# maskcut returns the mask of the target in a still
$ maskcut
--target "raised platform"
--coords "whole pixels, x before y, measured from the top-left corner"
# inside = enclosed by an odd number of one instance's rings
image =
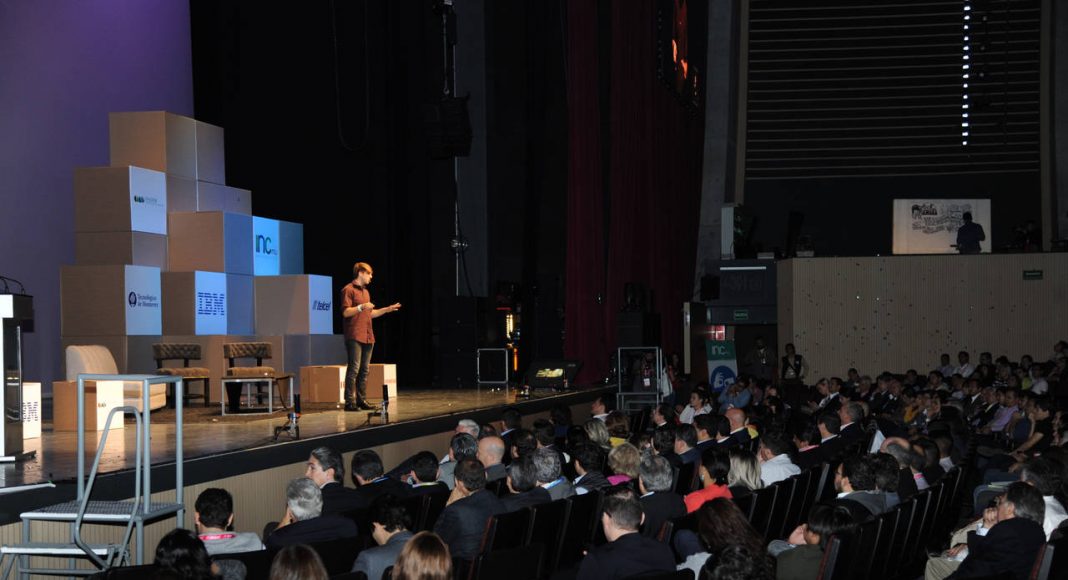
[[[524,415],[544,412],[559,402],[572,407],[591,400],[605,389],[589,389],[564,392],[536,391],[531,398],[516,399],[516,391],[484,389],[442,390],[401,390],[396,403],[390,407],[389,424],[383,424],[380,417],[369,418],[367,412],[347,412],[330,405],[308,405],[300,421],[301,440],[292,440],[284,433],[274,442],[274,429],[286,423],[286,411],[277,411],[271,415],[213,417],[219,408],[188,407],[184,416],[185,487],[266,469],[303,462],[313,448],[328,444],[343,453],[451,431],[460,418],[471,418],[481,423],[498,422],[501,406],[516,405]],[[26,451],[37,451],[36,459],[0,466],[0,481],[5,488],[53,482],[57,487],[31,489],[0,495],[0,525],[17,521],[21,512],[74,499],[75,493],[77,433],[54,432],[47,422],[40,438],[26,440]],[[134,459],[134,430],[130,427],[122,436],[116,431],[110,436],[93,497],[99,500],[126,500],[133,486],[131,473]],[[164,462],[173,455],[174,434],[173,409],[153,412],[152,431],[153,492],[158,493],[173,488],[174,462]],[[91,462],[100,434],[90,432],[86,441],[87,462]],[[576,413],[576,421],[584,419]]]

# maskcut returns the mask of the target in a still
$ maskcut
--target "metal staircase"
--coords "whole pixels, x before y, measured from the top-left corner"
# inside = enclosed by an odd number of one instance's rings
[[[177,376],[127,375],[106,375],[88,374],[78,376],[77,387],[78,416],[77,495],[75,500],[22,513],[22,544],[0,546],[1,578],[6,579],[17,564],[19,578],[27,578],[30,573],[46,575],[75,576],[88,576],[112,567],[130,564],[129,542],[135,533],[137,542],[136,564],[144,563],[144,523],[174,515],[179,526],[184,518],[183,442],[182,397],[176,397],[175,470],[175,501],[171,503],[152,503],[151,498],[151,421],[149,410],[150,384],[175,383],[175,392],[183,392],[182,378]],[[91,500],[91,495],[112,422],[116,414],[129,413],[135,417],[136,433],[134,498],[129,501],[109,501]],[[110,410],[88,478],[85,477],[85,412],[84,381],[136,381],[142,383],[143,413],[132,406],[117,407]],[[33,542],[31,538],[32,522],[69,522],[71,526],[70,543]],[[88,544],[82,537],[82,526],[86,523],[112,525],[126,524],[120,543]],[[68,558],[68,568],[30,567],[30,556]],[[77,559],[89,559],[94,568],[76,568]]]

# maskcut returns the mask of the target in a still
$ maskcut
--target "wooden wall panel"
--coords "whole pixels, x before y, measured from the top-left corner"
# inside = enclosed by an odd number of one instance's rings
[[[1068,254],[961,255],[791,259],[779,263],[779,345],[792,341],[811,366],[810,382],[821,376],[844,376],[850,366],[872,376],[884,370],[901,373],[912,367],[923,373],[935,367],[941,353],[950,353],[955,362],[957,351],[967,350],[975,363],[983,350],[1017,359],[1025,353],[1045,361],[1052,353],[1052,345],[1068,335]],[[1042,280],[1023,280],[1024,270],[1042,270]]]

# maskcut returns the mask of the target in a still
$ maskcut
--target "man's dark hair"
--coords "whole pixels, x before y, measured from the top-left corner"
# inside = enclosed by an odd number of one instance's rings
[[[223,488],[207,488],[197,498],[195,504],[195,510],[199,515],[201,524],[207,527],[225,529],[233,512],[233,500],[231,494]]]
[[[729,544],[721,550],[717,556],[708,558],[702,568],[698,579],[703,580],[770,580],[775,577],[772,571],[771,559],[763,551],[754,553],[749,547],[738,544]]]
[[[513,429],[517,429],[521,427],[521,413],[516,407],[506,407],[502,412],[501,417],[505,430]]]
[[[1018,481],[1011,484],[1007,489],[1005,500],[1013,503],[1015,516],[1033,521],[1040,525],[1044,525],[1045,509],[1045,503],[1039,490],[1027,483]]]
[[[715,429],[715,435],[726,437],[730,435],[731,429],[729,420],[723,415],[714,415]]]
[[[537,449],[537,440],[533,432],[527,429],[520,428],[515,431],[512,439],[513,445],[520,457],[527,455]]]
[[[478,442],[475,437],[467,433],[458,433],[453,435],[450,442],[450,447],[456,461],[466,458],[474,458],[477,456]]]
[[[682,424],[677,427],[675,431],[675,438],[677,441],[681,440],[689,447],[695,447],[697,443],[697,439],[696,430],[692,424]]]
[[[856,523],[848,509],[842,506],[837,506],[826,504],[817,504],[811,510],[807,524],[809,530],[820,537],[820,549],[825,549],[828,541],[832,535],[854,534],[856,530]]]
[[[707,470],[711,478],[719,485],[726,485],[730,467],[730,456],[729,451],[717,448],[717,446],[713,445],[702,454],[702,464]]]
[[[458,462],[454,471],[455,478],[457,482],[462,482],[465,488],[471,493],[484,489],[486,482],[485,467],[478,459],[467,457]]]
[[[600,402],[605,408],[606,413],[614,410],[615,396],[608,396],[601,394],[596,396],[594,400]]]
[[[343,458],[337,451],[330,447],[325,446],[321,446],[316,448],[311,452],[311,456],[317,460],[324,472],[330,469],[334,469],[334,482],[343,482],[344,478],[345,470]]]
[[[817,419],[817,424],[823,424],[828,432],[834,434],[838,434],[841,426],[841,421],[837,414],[835,413],[824,412],[819,415]]]
[[[675,434],[676,428],[670,424],[658,428],[654,431],[653,442],[654,449],[659,453],[672,452],[674,448]]]
[[[560,478],[562,468],[560,455],[556,450],[542,448],[534,451],[530,456],[535,469],[535,477],[539,483],[549,483],[555,481]]]
[[[354,475],[358,475],[363,479],[369,481],[381,477],[384,473],[384,468],[380,457],[375,451],[367,449],[368,450],[361,450],[355,453],[352,460],[352,471]]]
[[[615,525],[624,530],[637,531],[642,521],[643,511],[642,506],[635,492],[630,487],[616,487],[605,493],[603,505],[603,512],[612,518]]]
[[[912,443],[912,445],[922,450],[922,457],[924,464],[924,468],[939,464],[940,456],[938,446],[933,440],[925,437],[918,437]]]
[[[374,499],[369,508],[370,522],[381,524],[386,531],[393,532],[411,528],[412,520],[403,503],[391,494],[384,494]]]
[[[1052,414],[1054,411],[1054,406],[1052,401],[1047,396],[1035,396],[1032,401],[1033,409],[1046,411]]]
[[[880,452],[871,455],[869,459],[871,463],[874,473],[876,490],[877,489],[887,493],[896,493],[899,481],[899,466],[897,460],[888,453]]]
[[[671,424],[675,417],[675,411],[673,406],[666,403],[662,403],[657,405],[656,409],[659,414],[664,418],[667,424]]]
[[[716,435],[716,421],[715,419],[716,415],[708,414],[702,414],[693,418],[693,423],[692,423],[696,430],[703,430],[707,432],[709,436],[714,438]]]
[[[842,463],[842,476],[849,479],[851,487],[856,491],[870,491],[875,489],[875,471],[872,464],[866,456],[849,456],[844,459]]]
[[[602,448],[598,445],[589,441],[584,441],[573,446],[570,452],[572,458],[585,472],[594,471],[601,471],[605,462],[605,454]]]
[[[796,454],[796,449],[793,445],[780,435],[772,433],[772,434],[763,434],[760,440],[761,445],[765,447],[776,456],[784,454]]]
[[[411,466],[417,480],[421,483],[427,483],[435,481],[437,477],[439,466],[439,462],[436,456],[430,451],[421,451],[412,458]]]
[[[821,435],[815,421],[810,420],[806,420],[798,423],[795,427],[795,435],[800,442],[810,445],[818,445],[821,440]]]
[[[531,457],[528,455],[513,461],[508,468],[508,476],[511,481],[511,487],[517,492],[521,493],[534,488],[537,484],[534,464]]]
[[[544,447],[553,445],[555,441],[555,426],[547,419],[542,418],[534,421],[531,429],[535,437],[538,444]]]
[[[1058,495],[1062,488],[1062,480],[1063,466],[1054,460],[1043,456],[1038,456],[1027,461],[1022,470],[1021,480],[1031,484],[1043,496],[1051,496]]]
[[[864,420],[864,409],[860,402],[849,402],[845,407],[846,412],[850,419],[850,421],[859,425]]]

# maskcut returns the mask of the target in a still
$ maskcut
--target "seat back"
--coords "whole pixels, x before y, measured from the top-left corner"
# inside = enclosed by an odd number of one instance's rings
[[[493,495],[500,497],[503,493],[507,493],[506,479],[499,479],[491,482],[487,482],[485,485],[485,489]]]
[[[256,359],[258,366],[262,366],[262,360],[272,358],[272,346],[270,342],[236,342],[223,344],[224,358],[228,359],[229,367],[235,367],[235,359],[249,358]]]
[[[429,496],[425,494],[410,496],[402,499],[401,502],[410,519],[411,524],[410,529],[416,532],[425,530],[426,513],[429,503]]]
[[[570,514],[571,502],[566,499],[563,499],[533,506],[533,520],[528,542],[534,544],[541,544],[544,549],[543,555],[544,559],[542,568],[549,571],[554,571],[558,565],[563,542]]]
[[[893,545],[897,525],[901,511],[900,507],[879,516],[879,531],[868,569],[868,577],[872,580],[879,580],[884,577],[885,570],[891,549]]]
[[[834,580],[837,563],[841,547],[841,540],[836,536],[832,536],[827,542],[816,579],[821,580]]]
[[[678,469],[674,490],[678,494],[684,496],[693,490],[693,483],[699,471],[697,462],[696,462],[681,465]]]
[[[442,492],[427,494],[427,504],[423,529],[426,530],[432,530],[438,518],[444,509],[450,495],[447,490]]]
[[[111,352],[105,346],[97,345],[72,345],[67,347],[65,352],[66,366],[66,380],[71,381],[76,381],[79,374],[118,374],[117,366]]]
[[[355,538],[345,538],[309,544],[322,559],[325,568],[330,575],[345,573],[351,570],[354,562],[360,551],[360,542]]]
[[[183,360],[184,366],[188,366],[190,360],[197,360],[201,359],[201,345],[194,343],[154,343],[152,346],[155,359],[158,367],[163,367],[162,362],[169,360]]]
[[[529,540],[533,514],[531,508],[527,507],[515,511],[495,515],[488,521],[486,533],[483,540],[482,553],[495,550],[516,548],[525,545]]]
[[[268,578],[271,565],[276,552],[269,550],[262,550],[260,551],[226,554],[217,554],[211,557],[213,561],[222,560],[237,560],[243,563],[246,568],[246,578]]]
[[[586,494],[573,496],[567,500],[571,503],[569,514],[569,524],[564,532],[564,537],[558,567],[563,568],[574,564],[581,560],[583,553],[593,541],[595,527],[599,527],[600,516],[602,508],[603,496],[600,491],[591,491]]]
[[[1055,553],[1055,547],[1048,543],[1041,546],[1036,557],[1036,560],[1028,580],[1047,580],[1050,575],[1050,571]]]
[[[495,550],[481,555],[474,563],[471,577],[477,580],[498,580],[504,578],[511,580],[539,580],[542,573],[541,563],[544,551],[543,546],[537,543],[505,550]]]
[[[779,485],[774,485],[757,490],[753,492],[753,500],[749,515],[749,522],[760,535],[767,538],[768,525],[777,494],[781,488]]]
[[[779,488],[775,496],[769,517],[765,538],[774,539],[785,538],[792,529],[784,532],[791,504],[804,474],[799,474],[774,484]]]
[[[844,577],[849,578],[870,578],[869,571],[871,569],[883,522],[882,518],[877,518],[868,521],[861,525],[857,533],[855,540],[850,548],[850,561]]]

